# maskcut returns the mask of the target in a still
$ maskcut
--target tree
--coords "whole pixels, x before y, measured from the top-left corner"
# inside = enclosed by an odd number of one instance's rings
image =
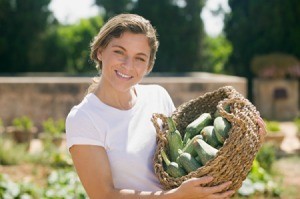
[[[41,34],[46,28],[52,13],[48,9],[48,5],[51,0],[29,0],[25,1],[21,0],[0,0],[0,48],[1,72],[11,73],[12,72],[23,72],[34,71],[30,66],[30,61],[29,54],[35,53],[31,51],[31,50],[35,43],[39,42]]]
[[[300,1],[296,0],[283,1],[283,0],[264,1],[254,0],[229,0],[229,5],[232,11],[226,16],[225,25],[225,32],[228,39],[232,44],[233,48],[233,52],[230,57],[226,68],[236,75],[246,77],[248,78],[249,86],[249,98],[251,98],[252,79],[253,75],[250,69],[251,60],[257,55],[273,53],[274,52],[290,54],[300,58],[300,26],[299,22],[300,8]]]
[[[180,1],[184,4],[179,4],[179,1],[165,0],[139,0],[136,5],[133,11],[134,12],[143,16],[150,20],[157,30],[159,35],[160,47],[157,56],[156,66],[154,67],[154,71],[165,72],[182,72],[195,71],[199,69],[198,65],[199,65],[200,50],[201,42],[203,38],[203,25],[200,14],[204,4],[202,0],[198,0]]]
[[[133,2],[132,0],[95,0],[96,5],[97,5],[101,7],[105,8],[105,14],[104,19],[105,21],[117,14],[129,12],[132,8]]]
[[[90,49],[90,44],[94,36],[99,32],[100,28],[103,24],[102,18],[98,16],[87,19],[81,19],[78,23],[70,25],[62,25],[58,24],[54,26],[49,27],[46,33],[43,38],[42,42],[36,47],[38,54],[38,59],[34,59],[35,62],[32,64],[36,70],[34,71],[55,72],[59,72],[78,73],[96,71],[91,62],[89,57]]]
[[[201,60],[202,65],[201,66],[203,71],[214,73],[220,73],[224,74],[227,73],[224,68],[225,64],[228,60],[228,58],[232,51],[232,47],[230,43],[224,36],[225,35],[220,35],[216,37],[214,37],[206,36],[203,42],[203,44]]]

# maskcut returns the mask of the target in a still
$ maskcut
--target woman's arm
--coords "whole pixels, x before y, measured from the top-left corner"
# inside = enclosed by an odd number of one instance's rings
[[[222,192],[230,183],[226,183],[213,187],[201,187],[201,184],[205,184],[213,179],[210,177],[206,177],[191,179],[185,182],[178,188],[167,191],[161,191],[153,192],[129,190],[125,189],[120,190],[114,188],[110,166],[108,157],[104,148],[99,146],[85,145],[75,145],[70,148],[70,150],[75,167],[81,181],[88,195],[92,199],[104,199],[111,198],[116,199],[120,198],[125,199],[178,199],[199,199],[204,198],[208,199],[213,198],[229,198],[233,193],[233,191]]]

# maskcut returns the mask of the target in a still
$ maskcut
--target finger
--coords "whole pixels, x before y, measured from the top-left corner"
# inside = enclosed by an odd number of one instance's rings
[[[261,117],[258,117],[257,121],[259,126],[265,128],[266,128],[266,125],[264,121]]]
[[[205,192],[210,194],[222,192],[224,190],[232,184],[233,183],[229,181],[224,183],[223,183],[219,185],[211,187],[204,187],[206,188],[202,187],[206,190],[204,190]]]
[[[260,119],[257,120],[259,127],[258,131],[259,130],[258,134],[259,133],[261,135],[265,136],[267,133],[265,124],[261,118],[259,116]]]
[[[196,178],[192,178],[186,181],[189,183],[191,183],[195,186],[197,186],[211,182],[213,179],[213,177],[209,176],[204,176],[206,177]]]
[[[224,192],[221,193],[218,193],[214,194],[214,196],[216,199],[221,198],[219,199],[223,198],[221,199],[228,198],[229,198],[236,192],[232,190]]]

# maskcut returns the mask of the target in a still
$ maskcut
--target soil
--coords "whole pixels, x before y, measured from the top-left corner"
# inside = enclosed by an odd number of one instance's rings
[[[12,181],[17,182],[31,182],[38,185],[42,187],[45,187],[47,183],[47,178],[51,171],[51,168],[50,168],[46,166],[29,164],[22,164],[20,165],[6,166],[0,165],[0,173],[3,174],[7,174]]]
[[[278,176],[276,180],[278,182],[282,182],[283,193],[282,198],[287,199],[300,199],[300,154],[296,155],[294,155],[287,157],[280,158],[279,160],[275,162],[273,166],[274,170],[278,172]]]

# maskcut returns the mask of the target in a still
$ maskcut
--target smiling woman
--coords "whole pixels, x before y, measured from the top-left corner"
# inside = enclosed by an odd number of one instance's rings
[[[91,45],[91,58],[96,63],[96,67],[101,73],[81,103],[73,107],[67,117],[66,124],[67,145],[71,154],[76,170],[87,193],[91,199],[112,198],[161,198],[179,198],[228,198],[234,191],[223,191],[229,186],[230,182],[225,183],[212,187],[202,187],[201,185],[211,181],[212,177],[202,177],[198,179],[191,179],[184,182],[180,187],[167,191],[163,191],[158,179],[155,175],[152,163],[156,144],[156,131],[150,119],[155,112],[170,116],[175,108],[170,96],[163,87],[156,85],[144,85],[140,84],[143,77],[152,70],[158,47],[156,32],[149,21],[138,15],[130,14],[121,14],[112,18],[103,26]]]

